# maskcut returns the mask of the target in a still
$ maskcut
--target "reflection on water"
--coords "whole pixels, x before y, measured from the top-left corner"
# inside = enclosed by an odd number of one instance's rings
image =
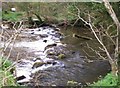
[[[65,36],[65,38],[60,42],[67,44],[68,46],[69,44],[68,49],[70,45],[71,50],[72,49],[75,50],[80,51],[81,54],[85,56],[89,57],[89,59],[94,59],[98,58],[94,51],[92,50],[101,50],[99,49],[100,45],[96,39],[95,38],[91,31],[88,29],[82,29],[75,27],[76,28],[72,27],[74,28],[70,27],[70,29],[68,26],[67,30],[62,30],[63,29],[65,28],[61,28],[61,31]],[[78,35],[87,37],[93,39],[91,40],[87,40],[80,38],[73,37],[73,34],[77,34]]]

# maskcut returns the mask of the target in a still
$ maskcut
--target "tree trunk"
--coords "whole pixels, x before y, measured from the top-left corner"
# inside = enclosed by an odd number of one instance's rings
[[[119,36],[118,36],[120,32],[120,23],[113,9],[108,0],[103,0],[104,2],[104,4],[106,8],[108,11],[108,12],[113,20],[116,26],[117,26],[117,30],[116,28],[117,32],[116,36],[117,34],[116,38],[116,42],[115,46],[116,46],[115,50],[115,54],[114,57],[113,62],[110,61],[111,66],[113,74],[115,74],[115,76],[118,71],[118,66],[117,68],[118,64],[117,66],[117,61],[119,58],[119,52],[118,47],[119,49],[119,42],[118,44],[119,38],[118,40]]]

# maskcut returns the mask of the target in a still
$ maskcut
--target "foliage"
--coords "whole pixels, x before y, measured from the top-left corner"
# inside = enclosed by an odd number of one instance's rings
[[[118,88],[120,88],[120,73],[118,73]]]
[[[12,62],[3,58],[1,58],[0,59],[2,59],[2,68],[0,68],[0,69],[4,70],[8,67],[12,65]]]
[[[118,81],[118,77],[113,75],[112,73],[108,73],[104,78],[98,81],[93,84],[89,85],[92,86],[94,86],[92,87],[94,88],[95,85],[96,86],[117,86]]]
[[[2,11],[0,11],[0,22],[2,19]]]
[[[65,3],[65,2],[60,3],[62,2],[57,3],[59,2],[49,3],[44,3],[38,2],[40,3],[32,2],[13,2],[15,3],[10,2],[8,3],[3,3],[3,12],[8,6],[8,10],[7,8],[8,12],[11,7],[15,7],[17,10],[18,11],[25,12],[30,11],[35,13],[39,15],[39,16],[53,18],[59,20],[63,20],[65,19],[70,20],[74,20],[78,18],[74,15],[77,15],[77,9],[74,7],[77,6],[80,10],[80,15],[85,18],[86,18],[85,14],[83,13],[87,13],[89,12],[91,16],[92,16],[97,20],[94,20],[94,24],[98,25],[101,24],[107,25],[108,23],[112,23],[112,22],[108,13],[105,8],[103,3],[91,2],[87,3],[86,1],[86,3],[82,2],[83,3],[78,2],[74,3],[69,2]],[[17,12],[11,12],[13,13],[12,15],[14,16],[12,16],[9,14],[4,14],[4,11],[3,13],[3,18],[11,19],[15,21],[16,20],[19,18],[17,14],[17,13],[20,14]],[[113,7],[114,8],[117,15],[118,17],[119,15],[120,10],[119,7],[119,3],[111,3]]]
[[[4,20],[15,21],[19,21],[21,18],[23,14],[24,13],[19,12],[15,12],[7,11],[3,11],[2,14],[2,19]]]
[[[11,68],[13,67],[11,67],[12,63],[11,61],[7,60],[4,58],[0,58],[1,61],[2,59],[2,63],[5,63],[1,65],[3,66],[0,67],[0,88],[3,86],[16,86],[15,80],[13,75],[11,74],[10,69]]]

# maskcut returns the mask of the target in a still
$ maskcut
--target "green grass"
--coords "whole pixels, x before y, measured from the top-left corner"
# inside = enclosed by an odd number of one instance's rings
[[[9,60],[4,59],[6,58],[0,58],[2,61],[2,65],[1,69],[4,70],[12,65],[12,62]]]
[[[11,21],[15,22],[13,21],[20,21],[18,20],[22,19],[22,17],[23,13],[21,12],[13,12],[7,11],[7,12],[6,14],[4,10],[2,13],[2,19]]]
[[[89,85],[93,87],[91,88],[95,88],[95,86],[104,86],[104,88],[108,86],[112,86],[110,87],[115,86],[119,86],[117,85],[118,83],[118,77],[113,75],[112,73],[108,73],[104,78],[92,84]]]
[[[10,71],[11,71],[12,68],[13,70],[12,62],[8,60],[7,60],[4,58],[0,58],[0,59],[2,62],[0,68],[0,88],[3,86],[16,86],[17,85],[15,81],[15,79],[13,75]],[[4,63],[4,64],[3,65],[3,63]]]

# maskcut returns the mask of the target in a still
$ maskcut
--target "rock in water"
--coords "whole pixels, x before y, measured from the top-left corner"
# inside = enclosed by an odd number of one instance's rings
[[[33,67],[33,69],[41,66],[45,64],[44,62],[40,61],[41,62],[36,62],[34,63],[32,69]]]

